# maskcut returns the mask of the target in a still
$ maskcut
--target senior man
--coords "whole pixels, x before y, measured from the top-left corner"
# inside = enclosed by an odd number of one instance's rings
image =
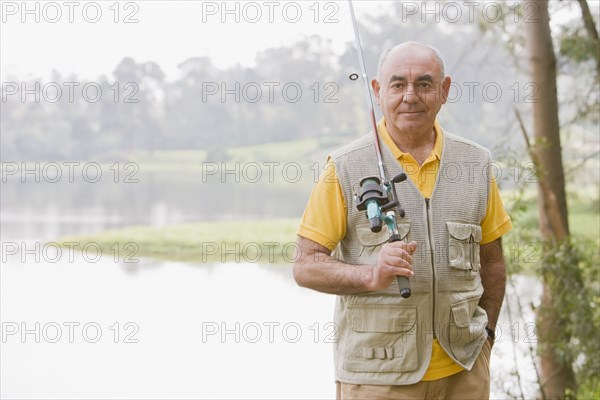
[[[299,253],[294,268],[294,277],[300,286],[337,295],[335,314],[337,333],[334,353],[337,397],[343,399],[489,399],[489,362],[494,330],[502,303],[505,287],[505,264],[502,254],[501,237],[513,227],[503,206],[496,183],[490,175],[490,155],[487,149],[442,129],[435,118],[448,96],[451,79],[445,75],[443,61],[438,51],[422,43],[410,42],[400,44],[384,52],[380,59],[377,77],[370,82],[384,117],[378,124],[384,164],[390,177],[404,171],[410,179],[397,185],[398,198],[407,215],[397,222],[402,241],[388,243],[388,230],[372,233],[364,212],[358,211],[353,194],[361,178],[378,175],[373,135],[367,135],[332,153],[311,195],[298,230]],[[396,280],[398,275],[409,277],[412,294],[407,300],[400,296]]]

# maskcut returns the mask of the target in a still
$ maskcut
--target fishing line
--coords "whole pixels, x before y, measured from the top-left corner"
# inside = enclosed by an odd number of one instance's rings
[[[396,193],[395,184],[408,179],[404,172],[394,177],[391,181],[387,179],[383,163],[377,125],[362,49],[358,27],[354,11],[352,0],[348,0],[360,66],[364,87],[366,103],[372,126],[380,178],[376,176],[366,177],[360,180],[360,194],[356,196],[357,207],[359,211],[365,211],[370,224],[371,232],[380,232],[384,222],[388,229],[390,243],[403,240],[399,234],[394,208],[398,210],[400,218],[404,218],[405,214],[404,210],[400,208],[400,204]],[[411,294],[410,283],[408,277],[399,275],[396,277],[401,297],[408,298]],[[353,80],[358,79],[358,74],[354,73],[349,78]]]

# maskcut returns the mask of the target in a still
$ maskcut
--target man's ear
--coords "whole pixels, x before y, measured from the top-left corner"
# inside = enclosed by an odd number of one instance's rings
[[[377,79],[375,78],[373,78],[371,82],[371,86],[372,86],[377,103],[380,105],[380,85]]]
[[[442,104],[445,104],[447,100],[448,97],[451,84],[451,78],[448,76],[446,76],[443,81],[442,84],[442,96],[443,96],[442,100]]]

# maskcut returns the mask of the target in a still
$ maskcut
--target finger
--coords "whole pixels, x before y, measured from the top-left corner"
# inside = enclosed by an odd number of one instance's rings
[[[397,249],[391,249],[388,251],[384,252],[382,256],[384,260],[389,260],[393,265],[394,261],[392,260],[403,260],[412,265],[413,259],[410,253],[405,250]]]
[[[412,256],[416,250],[418,246],[417,242],[413,241],[407,243],[407,247],[406,248]]]
[[[407,243],[408,242],[402,242],[398,241],[400,242],[395,242],[388,244],[390,249],[398,250],[399,249],[407,251],[410,254],[414,254],[417,248],[418,247],[417,242],[412,241]]]
[[[393,243],[386,247],[383,247],[381,251],[385,254],[396,255],[400,255],[406,253],[408,254],[409,252],[406,247],[406,244],[400,245],[396,245],[396,243]]]
[[[407,265],[412,268],[412,264],[413,260],[411,256],[411,255],[406,252],[405,252],[400,255],[396,255],[392,256],[389,258],[390,262],[391,265],[398,266],[405,266]]]
[[[399,257],[387,257],[382,260],[382,262],[383,266],[387,266],[393,268],[400,267],[402,268],[406,268],[412,270],[411,260],[407,260],[403,258]]]
[[[391,266],[386,268],[386,271],[387,275],[400,276],[413,277],[414,273],[411,269],[403,267],[393,267]]]

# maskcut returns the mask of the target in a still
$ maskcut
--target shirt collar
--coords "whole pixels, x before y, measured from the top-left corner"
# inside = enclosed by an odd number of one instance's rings
[[[387,129],[386,124],[385,118],[382,118],[378,123],[377,128],[381,138],[383,141],[391,151],[395,158],[399,160],[403,157],[409,154],[401,151],[394,142],[389,133]],[[437,118],[434,123],[434,129],[436,133],[436,137],[434,147],[432,151],[428,157],[426,161],[431,160],[432,156],[436,158],[434,159],[440,160],[443,146],[443,131],[439,124]]]

